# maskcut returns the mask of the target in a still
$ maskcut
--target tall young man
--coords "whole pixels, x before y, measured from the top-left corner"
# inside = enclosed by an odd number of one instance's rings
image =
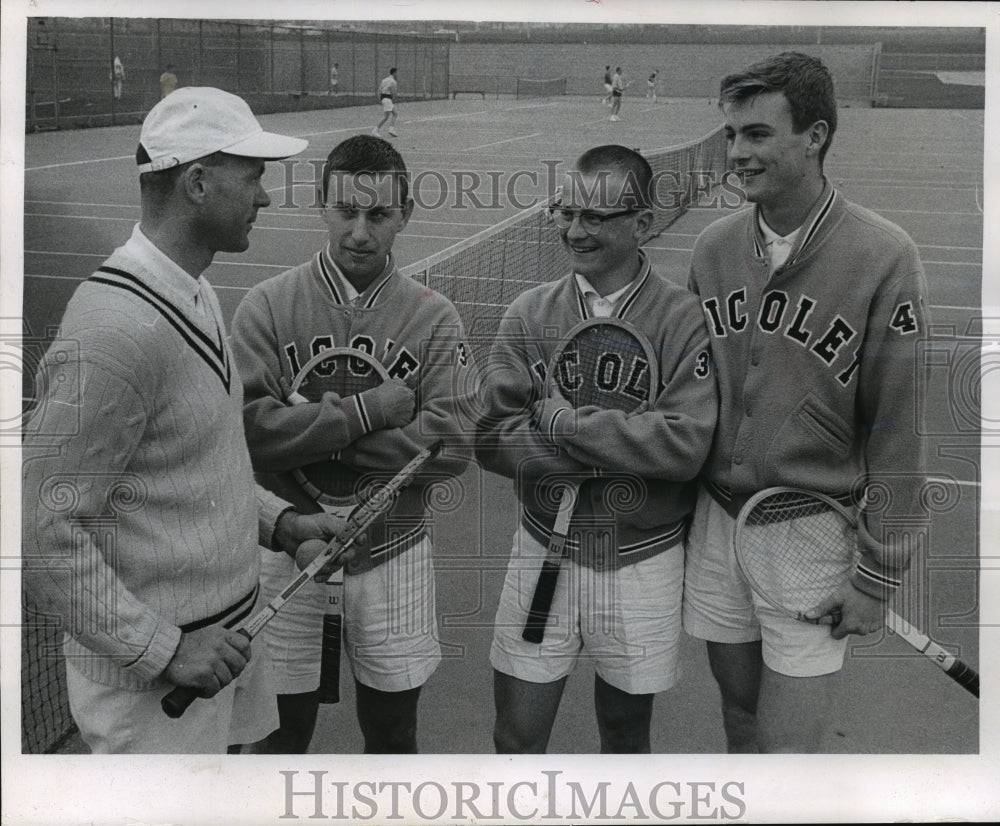
[[[471,455],[471,434],[460,432],[455,396],[469,387],[470,360],[457,311],[446,298],[399,274],[391,253],[395,237],[405,227],[414,207],[403,157],[386,141],[372,136],[354,136],[331,150],[322,172],[322,216],[329,233],[328,244],[310,260],[253,288],[239,305],[233,321],[234,352],[245,383],[245,425],[255,470],[276,475],[335,456],[357,473],[392,475],[432,441],[446,440],[447,450],[425,469],[428,474],[458,474]],[[414,753],[417,749],[417,706],[421,687],[436,669],[441,656],[436,632],[434,577],[423,484],[417,482],[402,492],[392,512],[367,531],[367,541],[346,571],[344,590],[344,647],[355,679],[357,711],[367,753]],[[279,674],[280,729],[257,749],[269,752],[305,752],[317,717],[323,594],[315,588],[313,602],[302,598],[268,626],[266,633]],[[328,347],[355,347],[377,356],[393,379],[359,398],[326,394],[321,401],[290,406],[287,392],[295,375],[311,356]],[[289,576],[289,566],[271,558],[265,574],[265,590],[279,586]]]
[[[244,252],[258,211],[270,203],[261,182],[266,161],[300,153],[307,141],[263,132],[244,100],[215,88],[182,88],[158,103],[143,122],[137,156],[142,214],[129,239],[75,292],[64,314],[59,335],[45,356],[38,385],[44,391],[24,431],[23,542],[25,582],[43,610],[64,622],[67,681],[71,712],[93,753],[224,753],[228,745],[267,735],[278,723],[267,654],[233,630],[258,604],[259,543],[294,554],[303,539],[332,535],[337,523],[327,516],[301,516],[266,491],[255,490],[242,424],[242,386],[232,360],[215,292],[202,275],[217,252]],[[159,703],[172,686],[196,687],[203,693],[180,720],[168,719]]]
[[[641,154],[614,144],[585,151],[566,176],[563,192],[550,211],[574,268],[563,279],[525,291],[506,311],[484,374],[485,408],[476,451],[483,467],[513,479],[523,509],[496,618],[492,651],[496,711],[495,746],[499,753],[544,753],[566,681],[578,658],[587,657],[596,665],[594,693],[601,752],[649,752],[652,699],[676,682],[686,521],[695,501],[694,479],[706,456],[717,414],[717,395],[709,361],[707,333],[695,297],[654,272],[640,246],[650,228],[650,167]],[[574,411],[558,393],[547,393],[545,370],[561,337],[583,319],[612,315],[634,325],[659,355],[660,384],[648,409],[631,415],[588,407]],[[522,633],[554,521],[558,490],[566,480],[582,482],[549,620],[541,645],[523,640]],[[616,490],[635,494],[627,504],[616,498]]]
[[[784,619],[756,600],[735,566],[732,532],[738,509],[756,490],[787,484],[843,497],[871,482],[889,487],[895,513],[916,513],[925,465],[918,418],[921,402],[916,381],[916,346],[926,333],[925,280],[915,244],[899,227],[844,198],[823,174],[823,161],[838,124],[832,76],[818,58],[785,52],[723,79],[720,97],[732,164],[753,207],[724,217],[706,229],[695,244],[689,286],[699,295],[708,320],[721,397],[719,425],[706,469],[688,547],[683,623],[691,635],[707,640],[709,660],[722,694],[723,719],[730,751],[806,752],[818,749],[849,634],[868,634],[882,626],[884,602],[898,585],[908,557],[903,543],[887,544],[879,511],[863,511],[859,563],[834,599],[815,608],[814,617],[838,610],[839,622],[816,625]]]

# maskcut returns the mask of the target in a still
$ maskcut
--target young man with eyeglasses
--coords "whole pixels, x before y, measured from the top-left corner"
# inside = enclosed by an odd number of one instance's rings
[[[496,618],[492,651],[496,716],[494,739],[498,753],[544,753],[568,676],[581,656],[595,664],[595,706],[602,754],[650,752],[650,719],[654,694],[672,687],[677,675],[685,527],[697,491],[691,483],[707,455],[717,413],[716,389],[708,358],[708,334],[694,296],[655,273],[640,248],[653,219],[649,196],[652,173],[644,157],[625,147],[610,144],[586,151],[566,174],[561,194],[549,210],[574,268],[564,278],[533,288],[517,298],[505,313],[484,374],[484,408],[477,437],[477,456],[485,468],[513,479],[523,509]],[[580,321],[597,316],[613,316],[632,324],[660,356],[661,381],[647,410],[628,416],[594,408],[572,409],[544,380],[545,369],[562,337]],[[521,637],[552,528],[563,482],[582,481],[544,640],[538,645]]]

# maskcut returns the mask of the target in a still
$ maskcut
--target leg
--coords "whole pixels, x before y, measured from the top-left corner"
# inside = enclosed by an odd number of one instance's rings
[[[840,672],[810,677],[794,677],[780,674],[764,666],[759,700],[758,723],[759,740],[762,753],[814,753],[818,751]]]
[[[630,694],[610,685],[595,673],[594,697],[602,754],[619,753],[651,753],[650,726],[654,694]]]
[[[379,691],[355,680],[357,696],[357,716],[365,743],[364,754],[417,754],[417,708],[421,687],[395,692]]]
[[[545,753],[556,714],[566,682],[566,677],[547,683],[532,683],[494,670],[494,696],[496,712],[494,735],[495,748],[498,754],[541,754]]]
[[[757,734],[757,718],[758,696],[760,692],[762,664],[761,643],[756,641],[744,643],[707,643],[708,656],[711,669],[722,695],[722,712],[728,753],[755,753],[759,752]]]
[[[280,727],[262,740],[243,747],[242,753],[255,754],[306,754],[314,731],[318,710],[318,691],[298,694],[278,694],[277,699],[280,722]]]

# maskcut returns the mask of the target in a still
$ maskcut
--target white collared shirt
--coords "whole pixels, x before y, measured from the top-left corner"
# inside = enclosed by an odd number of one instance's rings
[[[763,235],[772,271],[777,269],[786,262],[797,240],[801,226],[784,236],[778,235],[764,220],[760,215],[759,220],[759,226]]]
[[[593,316],[598,317],[608,317],[612,315],[616,303],[632,285],[632,281],[618,290],[606,296],[601,296],[585,277],[578,273],[574,273],[578,286],[588,305]]]

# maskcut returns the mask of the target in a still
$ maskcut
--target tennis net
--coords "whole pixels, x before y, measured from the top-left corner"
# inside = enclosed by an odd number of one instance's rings
[[[403,273],[448,296],[459,311],[470,345],[478,359],[483,359],[489,350],[506,307],[524,290],[557,279],[569,271],[569,260],[556,229],[547,215],[547,203],[541,202],[441,252],[403,268]],[[658,235],[673,223],[704,193],[720,182],[726,170],[726,138],[721,126],[700,139],[678,146],[646,154],[656,178],[654,220],[648,240]]]
[[[516,83],[516,99],[526,98],[559,96],[566,94],[567,81],[566,77],[546,79],[533,79],[517,78]]]
[[[402,269],[404,273],[448,296],[460,311],[471,346],[481,360],[491,344],[505,308],[524,290],[556,279],[569,271],[569,261],[558,235],[546,212],[548,204],[543,201],[439,253]],[[65,666],[61,650],[62,628],[35,608],[26,593],[23,612],[21,677],[22,745],[23,753],[49,753],[61,751],[77,729],[69,712],[65,683]],[[720,180],[726,166],[726,143],[721,127],[701,139],[676,147],[646,154],[659,182],[656,192],[655,216],[650,238],[661,233],[691,206],[699,193]]]

